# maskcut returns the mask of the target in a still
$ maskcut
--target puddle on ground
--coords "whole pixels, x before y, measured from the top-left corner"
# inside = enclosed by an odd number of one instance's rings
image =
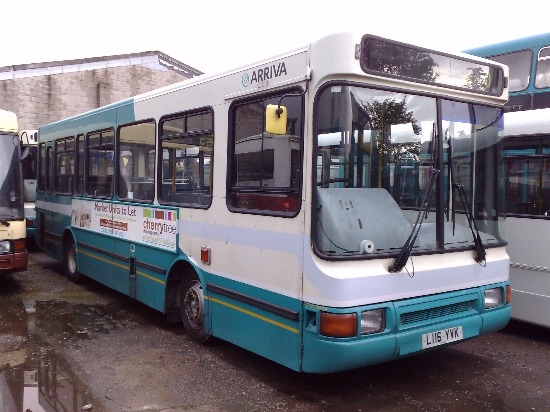
[[[102,407],[72,370],[70,364],[59,352],[54,350],[51,345],[62,340],[70,340],[93,339],[94,335],[109,333],[118,327],[110,315],[101,308],[79,304],[72,304],[64,301],[26,302],[0,299],[0,412],[29,412],[62,411],[73,412],[85,410],[88,405],[92,406],[92,411],[102,410]]]

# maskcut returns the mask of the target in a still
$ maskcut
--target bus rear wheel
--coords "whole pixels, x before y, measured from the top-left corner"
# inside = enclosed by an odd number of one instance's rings
[[[202,288],[199,281],[196,278],[191,280],[184,280],[181,285],[181,308],[180,306],[182,320],[187,334],[194,340],[198,342],[203,343],[207,341],[210,335],[205,332],[204,321],[204,314],[205,310],[204,303],[204,296]]]
[[[64,267],[65,273],[69,279],[75,283],[78,283],[81,277],[78,271],[77,261],[76,256],[76,250],[74,245],[74,241],[72,239],[65,241],[64,254]]]

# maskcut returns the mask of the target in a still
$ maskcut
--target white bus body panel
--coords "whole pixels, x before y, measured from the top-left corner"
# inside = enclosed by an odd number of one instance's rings
[[[550,221],[543,219],[533,219],[526,217],[519,217],[507,216],[503,226],[505,238],[508,242],[507,250],[510,256],[510,282],[512,293],[511,318],[543,326],[550,327],[550,254],[544,244],[550,237]],[[504,128],[503,132],[505,137],[520,136],[525,137],[550,133],[550,109],[533,110],[504,113]]]
[[[510,282],[512,290],[511,318],[543,326],[550,327],[550,254],[544,242],[550,240],[550,222],[545,220],[524,218],[507,217],[505,222],[506,238],[509,242],[507,248],[511,260],[510,275]]]

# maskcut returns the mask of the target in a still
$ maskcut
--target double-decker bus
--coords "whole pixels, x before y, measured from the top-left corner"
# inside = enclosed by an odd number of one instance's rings
[[[24,204],[24,212],[26,225],[27,237],[28,242],[34,242],[35,230],[34,222],[35,218],[36,181],[37,177],[37,156],[38,134],[38,130],[22,130],[19,132],[22,149],[28,154],[22,161],[23,190]]]
[[[22,156],[18,131],[18,121],[15,113],[0,109],[0,275],[12,272],[23,271],[27,269],[28,254],[26,244],[26,227],[24,217],[24,211],[21,162],[26,153]]]
[[[508,250],[511,260],[510,280],[514,298],[511,313],[512,318],[550,328],[550,257],[544,248],[550,237],[550,33],[484,46],[467,52],[509,65],[510,97],[506,105],[504,138],[506,185],[506,219],[504,228],[508,244]]]
[[[63,262],[68,276],[76,282],[83,274],[164,313],[167,319],[182,322],[189,337],[201,343],[212,337],[223,339],[299,372],[328,373],[384,362],[470,339],[505,327],[510,317],[508,282],[509,259],[501,233],[504,182],[500,173],[503,104],[507,101],[507,66],[470,56],[430,50],[366,34],[343,33],[326,36],[302,48],[217,75],[191,79],[40,127],[37,205],[37,243],[50,256]]]

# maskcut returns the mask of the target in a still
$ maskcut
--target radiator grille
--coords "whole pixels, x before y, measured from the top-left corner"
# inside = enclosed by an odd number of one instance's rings
[[[432,308],[411,312],[401,314],[400,319],[402,325],[408,325],[419,322],[441,318],[469,311],[474,305],[474,301],[463,301],[465,302],[460,302],[443,306]]]

